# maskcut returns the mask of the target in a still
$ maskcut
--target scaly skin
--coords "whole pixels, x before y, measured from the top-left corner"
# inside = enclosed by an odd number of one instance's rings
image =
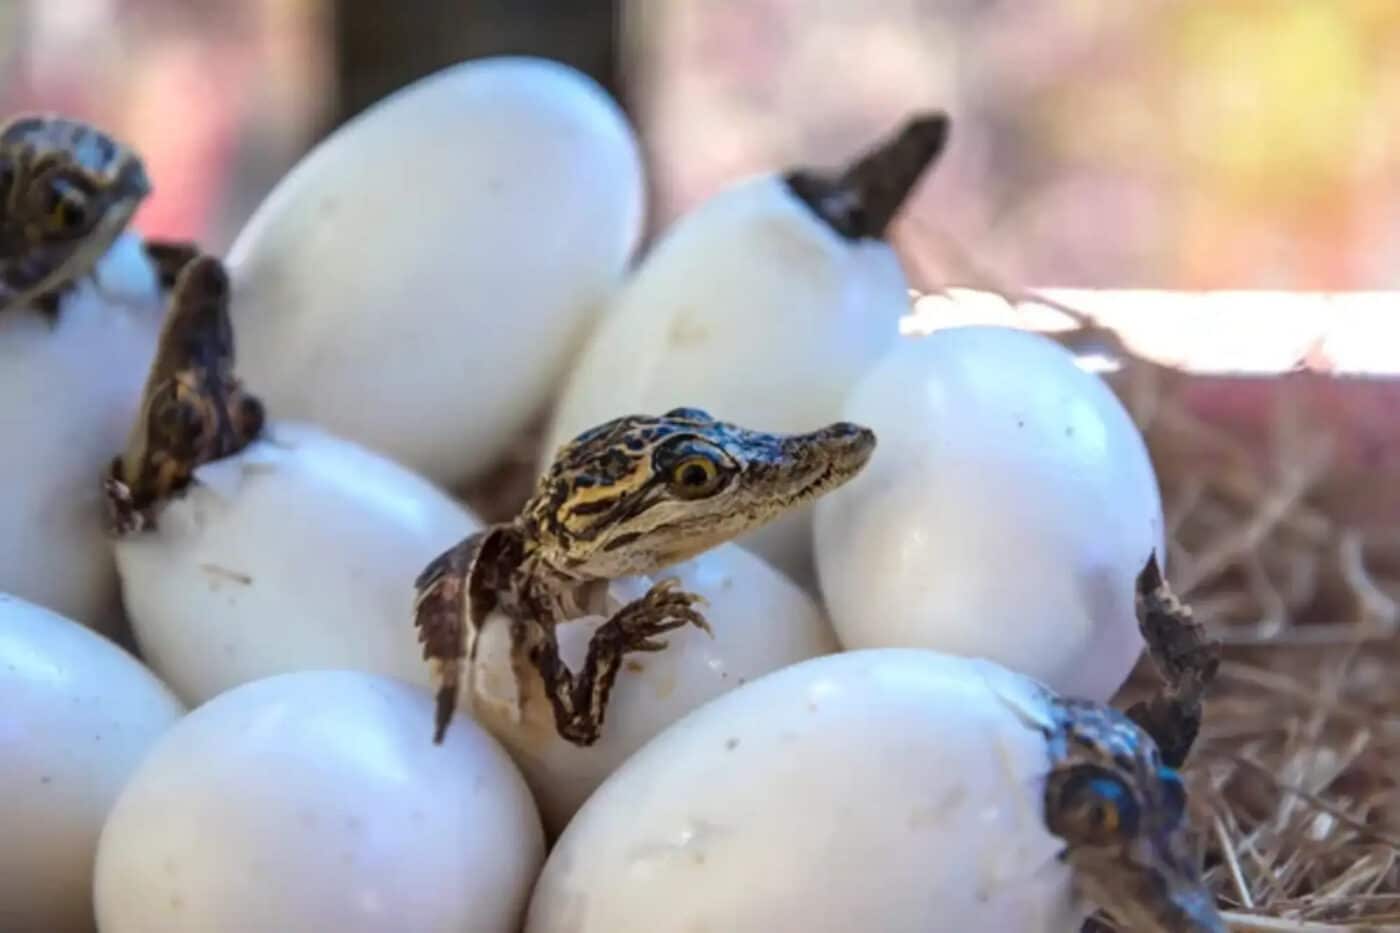
[[[97,263],[127,227],[137,209],[153,190],[138,153],[101,130],[81,121],[50,115],[27,115],[14,118],[0,128],[0,313],[18,307],[33,307],[55,320],[62,295],[95,270]],[[148,241],[145,247],[165,292],[172,288],[178,270],[198,253],[193,244]]]
[[[717,421],[701,410],[681,408],[657,417],[636,415],[615,419],[584,433],[561,448],[518,517],[476,533],[435,559],[418,578],[414,621],[437,687],[436,742],[441,742],[458,702],[463,667],[474,662],[478,632],[492,611],[499,608],[511,619],[512,665],[519,684],[533,673],[543,678],[560,736],[585,747],[598,740],[611,687],[627,654],[662,650],[658,635],[688,624],[707,630],[698,596],[678,590],[674,580],[659,581],[645,596],[621,608],[593,634],[583,667],[575,674],[560,659],[554,630],[562,621],[602,609],[607,581],[624,576],[653,574],[758,527],[848,481],[865,465],[876,444],[871,430],[841,422],[808,434],[774,435]]]
[[[896,132],[839,172],[828,172],[807,168],[793,170],[783,177],[788,189],[839,235],[850,240],[882,238],[921,177],[945,149],[950,131],[950,119],[942,112],[929,112],[911,118]]]
[[[1101,704],[1055,698],[1051,702],[1058,719],[1049,737],[1052,765],[1045,792],[1044,815],[1048,829],[1067,844],[1062,857],[1071,865],[1078,890],[1127,929],[1144,933],[1224,933],[1227,929],[1204,882],[1190,842],[1185,789],[1176,772],[1164,763],[1153,738],[1120,712]]]
[[[97,262],[126,227],[138,206],[152,190],[141,161],[134,151],[91,125],[58,117],[26,116],[13,119],[0,130],[0,311],[31,304],[52,315],[63,292],[92,271]]]
[[[1166,583],[1154,554],[1148,560],[1137,580],[1135,603],[1139,627],[1155,665],[1166,681],[1164,689],[1151,698],[1128,709],[1127,715],[1154,738],[1166,763],[1174,769],[1183,766],[1201,726],[1203,695],[1218,671],[1220,642],[1208,637],[1202,625],[1194,620],[1190,608],[1179,601]]]
[[[1052,766],[1045,793],[1045,817],[1048,828],[1067,843],[1063,857],[1071,864],[1080,893],[1109,913],[1122,927],[1143,933],[1224,933],[1226,928],[1201,877],[1201,871],[1188,838],[1185,789],[1176,771],[1188,755],[1200,727],[1202,695],[1218,669],[1219,643],[1208,638],[1191,613],[1171,592],[1153,553],[1136,579],[1136,614],[1150,654],[1165,681],[1158,694],[1123,713],[1102,704],[1046,696],[1057,720],[1049,733]]]
[[[125,452],[114,460],[105,486],[111,524],[119,535],[154,526],[153,507],[185,487],[198,466],[236,453],[258,436],[264,423],[264,411],[258,400],[245,392],[234,373],[234,341],[229,316],[229,281],[220,261],[208,255],[187,259],[176,277],[155,358]]]

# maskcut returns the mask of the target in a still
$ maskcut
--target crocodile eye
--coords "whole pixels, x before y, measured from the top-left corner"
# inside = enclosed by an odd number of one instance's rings
[[[683,498],[699,498],[710,494],[718,487],[721,476],[719,469],[713,460],[703,455],[693,455],[676,463],[671,469],[670,482],[673,491]]]
[[[51,183],[48,193],[46,223],[49,230],[56,233],[75,233],[84,229],[87,225],[89,217],[89,201],[84,192],[67,180],[60,178]]]
[[[1046,819],[1051,831],[1073,844],[1107,845],[1131,838],[1137,834],[1139,816],[1138,803],[1130,788],[1118,777],[1097,769],[1086,769],[1068,777],[1061,785],[1053,799]]]

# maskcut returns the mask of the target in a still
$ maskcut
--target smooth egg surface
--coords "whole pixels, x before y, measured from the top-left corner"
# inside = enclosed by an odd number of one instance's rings
[[[119,629],[121,614],[116,571],[103,526],[102,476],[125,443],[155,349],[162,313],[158,284],[138,238],[130,234],[119,238],[91,276],[63,296],[56,322],[35,311],[18,310],[0,315],[0,430],[6,438],[0,463],[0,488],[5,489],[5,507],[0,510],[0,589],[44,606],[109,635]]]
[[[1072,891],[1068,867],[1056,858],[1062,846],[1043,826],[1041,797],[1050,759],[1043,730],[1049,712],[1039,686],[987,662],[911,650],[854,651],[810,660],[764,676],[711,702],[664,730],[610,776],[580,810],[552,851],[532,897],[526,928],[529,933],[631,933],[689,930],[920,933],[947,931],[995,933],[1063,933],[1076,929],[1086,913]]]
[[[1070,352],[1042,336],[1006,327],[955,327],[903,342],[857,386],[846,406],[846,417],[873,428],[880,443],[863,473],[816,505],[816,536],[821,585],[838,636],[845,647],[916,647],[993,660],[1040,680],[1065,695],[1103,701],[1114,695],[1143,649],[1134,613],[1134,580],[1152,552],[1165,560],[1163,512],[1156,478],[1143,438],[1120,402],[1101,379],[1081,369]]]
[[[325,139],[271,192],[241,232],[228,254],[241,369],[249,384],[279,417],[309,420],[388,455],[441,484],[464,482],[495,462],[540,410],[637,245],[643,216],[644,178],[638,143],[619,106],[589,77],[560,63],[527,57],[492,57],[445,68],[381,100]]]
[[[247,933],[251,931],[506,933],[515,929],[544,855],[543,835],[529,791],[504,751],[468,717],[452,725],[447,744],[437,747],[422,725],[432,717],[432,698],[422,689],[390,678],[348,671],[314,671],[276,676],[235,688],[196,710],[166,736],[142,764],[114,808],[100,839],[95,886],[96,913],[102,933]]]
[[[105,638],[63,616],[10,595],[0,594],[0,929],[10,933],[85,933],[93,928],[91,891],[94,859],[102,824],[127,779],[155,742],[185,711],[174,695],[134,658]]]

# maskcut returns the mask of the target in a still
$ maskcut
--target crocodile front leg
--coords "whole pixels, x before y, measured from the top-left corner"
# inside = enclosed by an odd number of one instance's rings
[[[522,651],[541,677],[551,702],[559,735],[575,745],[589,746],[598,741],[611,690],[626,656],[633,652],[659,652],[667,646],[657,636],[689,624],[713,634],[704,618],[694,607],[703,604],[702,596],[678,590],[678,581],[669,578],[654,585],[644,596],[622,607],[592,634],[584,664],[577,674],[569,670],[560,657],[554,624],[535,626],[533,639],[526,636],[522,626],[515,648]]]
[[[1194,619],[1190,609],[1171,592],[1154,553],[1139,574],[1136,584],[1136,614],[1148,651],[1165,682],[1157,694],[1130,707],[1125,713],[1155,740],[1166,764],[1173,768],[1181,768],[1200,730],[1203,696],[1217,674],[1220,658],[1220,642],[1209,637],[1203,625]]]

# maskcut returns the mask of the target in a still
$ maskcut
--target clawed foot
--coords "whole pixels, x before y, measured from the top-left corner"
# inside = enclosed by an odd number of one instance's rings
[[[702,596],[680,590],[678,581],[670,579],[656,584],[642,597],[624,606],[592,634],[583,668],[573,676],[559,660],[553,640],[538,646],[531,658],[544,680],[554,708],[557,731],[563,739],[580,746],[590,746],[598,741],[612,687],[627,655],[636,652],[659,652],[667,646],[658,636],[687,625],[693,625],[711,635],[712,630],[697,608],[706,604]]]
[[[663,650],[667,644],[656,637],[687,625],[694,625],[713,637],[713,633],[705,619],[695,608],[707,604],[700,595],[679,590],[679,580],[669,579],[657,583],[642,597],[626,605],[596,631],[590,643],[590,655],[601,641],[608,650],[623,654],[635,652],[655,652]]]
[[[1194,619],[1190,609],[1175,596],[1163,577],[1154,552],[1137,578],[1135,607],[1140,629],[1154,663],[1165,681],[1164,688],[1155,696],[1130,708],[1126,714],[1155,739],[1166,765],[1178,769],[1183,764],[1198,734],[1202,718],[1202,699],[1206,689],[1216,676],[1219,664],[1220,642],[1207,636],[1203,625]]]
[[[103,483],[107,532],[114,537],[119,538],[153,528],[155,524],[153,516],[137,504],[131,489],[121,478],[121,458],[115,458]]]

